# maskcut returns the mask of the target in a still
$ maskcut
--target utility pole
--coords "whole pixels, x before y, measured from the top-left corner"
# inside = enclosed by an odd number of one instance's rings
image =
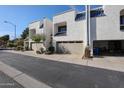
[[[86,27],[87,31],[86,36],[87,36],[86,41],[87,39],[86,43],[86,46],[84,56],[81,58],[90,58],[92,55],[91,42],[91,40],[90,35],[91,37],[90,32],[90,5],[87,5],[85,6],[86,10],[85,8],[86,13],[85,17],[86,15]]]
[[[86,19],[87,31],[87,46],[90,46],[90,5],[86,5]]]
[[[14,28],[14,39],[16,39],[16,25],[9,21],[4,21],[4,23],[11,24]]]

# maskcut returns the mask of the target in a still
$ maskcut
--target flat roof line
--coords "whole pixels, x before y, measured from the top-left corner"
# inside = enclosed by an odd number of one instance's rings
[[[60,15],[71,11],[77,11],[73,9],[70,9],[56,14],[54,16]]]

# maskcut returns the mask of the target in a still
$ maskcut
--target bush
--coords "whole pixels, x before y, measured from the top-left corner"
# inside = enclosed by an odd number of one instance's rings
[[[41,53],[43,54],[45,52],[44,48],[41,47],[40,50]]]
[[[48,51],[51,51],[49,52],[54,53],[55,48],[52,46],[51,45],[48,49]]]
[[[17,46],[23,46],[24,42],[25,41],[21,39],[17,39],[19,40],[15,40],[17,41],[15,42]]]
[[[23,51],[23,46],[17,46],[16,49],[18,52],[19,50]]]
[[[10,48],[15,47],[14,43],[8,42],[7,45],[7,47],[12,47]]]
[[[32,40],[36,42],[37,43],[38,43],[42,40],[43,41],[45,41],[45,36],[42,34],[43,35],[37,34],[32,36]]]
[[[38,49],[36,52],[37,54],[41,54],[41,53]]]
[[[40,49],[36,51],[36,54],[42,54],[46,51],[43,50],[45,49],[41,47]]]
[[[26,48],[25,46],[25,50],[28,51],[29,50],[28,45]]]
[[[45,54],[53,54],[55,50],[56,49],[52,46],[50,46],[47,50]]]

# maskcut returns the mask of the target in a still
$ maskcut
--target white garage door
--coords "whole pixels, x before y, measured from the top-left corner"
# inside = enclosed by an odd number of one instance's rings
[[[60,53],[65,53],[74,54],[78,54],[82,55],[84,50],[83,42],[78,42],[80,41],[76,42],[58,42],[57,45],[57,52]]]

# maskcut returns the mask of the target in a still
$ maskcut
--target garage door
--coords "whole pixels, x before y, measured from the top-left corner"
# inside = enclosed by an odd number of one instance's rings
[[[84,50],[83,47],[84,49],[83,42],[82,41],[78,41],[74,42],[75,41],[71,42],[73,41],[68,42],[70,41],[66,42],[68,41],[64,42],[57,42],[57,52],[59,53],[63,53],[74,54],[78,54],[82,55]]]
[[[102,41],[101,39],[101,41],[97,40],[98,41],[94,41],[93,44],[94,49],[97,48],[99,51],[98,55],[99,54],[100,55],[124,55],[124,40],[106,40]],[[94,54],[96,54],[95,51],[94,52]]]

